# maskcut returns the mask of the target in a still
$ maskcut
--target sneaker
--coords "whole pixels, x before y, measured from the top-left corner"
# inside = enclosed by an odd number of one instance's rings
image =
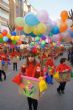
[[[61,91],[57,89],[58,94],[61,94]]]
[[[60,92],[63,94],[65,94],[65,92],[63,91]]]
[[[0,79],[0,82],[2,82],[2,79]]]
[[[6,80],[6,78],[3,79]]]

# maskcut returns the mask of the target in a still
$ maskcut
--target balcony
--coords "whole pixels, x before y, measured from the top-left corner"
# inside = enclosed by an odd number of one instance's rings
[[[0,4],[0,8],[8,12],[9,12],[9,4],[5,3],[6,2],[1,2]]]

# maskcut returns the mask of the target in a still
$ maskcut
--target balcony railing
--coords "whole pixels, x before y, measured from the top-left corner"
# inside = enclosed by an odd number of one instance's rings
[[[9,4],[8,4],[4,2],[3,1],[0,5],[0,7],[7,11],[9,11]]]

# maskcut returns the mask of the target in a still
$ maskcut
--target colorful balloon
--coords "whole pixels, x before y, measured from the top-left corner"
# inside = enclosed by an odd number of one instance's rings
[[[64,21],[68,19],[68,12],[65,10],[63,10],[60,15],[63,22]]]
[[[24,26],[24,31],[27,35],[28,34],[32,32],[32,27],[31,27],[26,24]]]
[[[16,32],[14,31],[12,32],[11,33],[12,36],[16,36]]]
[[[11,38],[11,35],[9,34],[6,35],[8,36],[6,37]]]
[[[4,36],[6,37],[3,37],[3,41],[6,42],[8,41],[8,37]]]
[[[14,40],[15,36],[11,36],[11,38],[9,39]]]
[[[49,19],[47,11],[43,10],[39,11],[38,11],[37,15],[40,22],[45,23],[47,23]]]
[[[35,35],[39,35],[39,32],[37,26],[32,29],[34,30],[32,30]]]
[[[58,34],[59,32],[59,28],[56,26],[54,26],[51,32],[54,34]]]
[[[19,36],[15,36],[14,39],[16,41],[17,41],[21,38]]]
[[[2,36],[4,35],[0,34],[0,38],[4,37]]]
[[[42,41],[41,44],[44,45],[47,43],[44,41]]]
[[[46,40],[46,36],[44,35],[42,36],[41,37],[42,40]]]
[[[24,18],[20,17],[17,17],[15,20],[15,26],[19,28],[24,26]]]
[[[45,34],[47,30],[47,28],[45,24],[43,23],[39,23],[37,27],[39,34]]]
[[[14,44],[18,43],[14,40],[11,42]]]
[[[8,30],[3,30],[2,33],[3,36],[6,36],[8,32],[6,31]]]
[[[37,42],[41,39],[40,38],[38,35],[35,39],[36,43]]]
[[[37,26],[35,25],[39,24],[39,20],[38,20],[37,16],[30,12],[25,16],[25,23],[30,26]]]
[[[59,28],[60,32],[65,32],[66,31],[68,27],[66,23],[62,23],[60,26],[60,30]]]
[[[0,43],[4,42],[3,41],[3,38],[0,38]]]

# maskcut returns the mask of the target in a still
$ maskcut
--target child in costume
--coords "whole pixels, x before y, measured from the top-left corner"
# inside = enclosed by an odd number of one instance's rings
[[[26,68],[25,75],[31,77],[40,78],[38,77],[43,76],[43,73],[41,72],[41,68],[40,64],[37,64],[33,53],[29,53],[27,57],[26,66]],[[32,110],[32,105],[34,109],[35,110],[37,110],[38,105],[38,101],[35,99],[28,97],[27,97],[29,108],[29,110]]]
[[[4,80],[6,80],[6,74],[3,69],[2,66],[2,58],[0,58],[0,81],[2,81],[2,74],[4,76]]]
[[[53,75],[55,71],[54,59],[50,56],[52,55],[48,55],[48,59],[46,63],[46,67],[49,68],[49,72],[50,72],[51,78],[53,78]],[[51,69],[52,70],[50,70],[50,69]]]
[[[58,74],[64,74],[64,72],[68,72],[69,71],[70,72],[71,71],[71,67],[69,67],[66,63],[67,59],[65,58],[61,58],[60,60],[60,64],[57,66],[56,71],[60,73]],[[66,85],[66,81],[62,81],[61,83],[60,81],[60,84],[58,88],[57,87],[57,91],[59,94],[63,93],[64,94],[65,87]]]

